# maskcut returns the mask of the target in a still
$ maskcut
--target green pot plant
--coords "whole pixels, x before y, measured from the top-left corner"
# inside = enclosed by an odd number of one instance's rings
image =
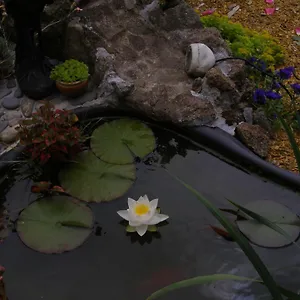
[[[88,85],[88,81],[89,73],[88,66],[84,63],[74,59],[69,59],[63,63],[58,65],[51,71],[50,78],[56,82],[56,86],[59,91],[64,95],[70,97],[77,97],[81,95],[85,92]]]

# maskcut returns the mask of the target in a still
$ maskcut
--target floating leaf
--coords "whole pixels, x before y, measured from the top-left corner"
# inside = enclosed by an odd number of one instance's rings
[[[207,10],[202,12],[201,15],[204,16],[210,15],[214,13],[216,10],[215,8],[211,8],[213,9],[209,9]]]
[[[35,183],[31,188],[31,192],[34,193],[40,193],[46,191],[48,191],[51,185],[51,182],[38,182],[40,183]]]
[[[296,35],[300,36],[300,27],[296,27],[298,28],[295,28],[295,31]]]
[[[53,197],[48,197],[34,202],[22,211],[17,222],[16,227],[19,236],[23,243],[32,249],[44,253],[60,253],[72,250],[80,246],[88,237],[92,231],[93,221],[93,213],[86,205],[70,197],[62,196],[57,196]]]
[[[247,204],[244,208],[260,216],[269,222],[260,221],[257,218],[248,220],[237,221],[236,223],[243,234],[252,242],[257,245],[265,247],[280,247],[288,245],[295,241],[299,237],[300,231],[300,227],[291,224],[299,221],[299,217],[286,207],[278,203],[271,201],[255,201]],[[271,226],[273,222],[276,226]],[[281,230],[277,229],[278,226]]]
[[[135,231],[137,230],[133,227],[129,225],[127,226],[126,227],[126,232],[131,233],[137,232]]]
[[[134,182],[135,178],[135,166],[131,164],[127,165],[117,165],[106,163],[99,159],[90,151],[80,153],[77,157],[76,162],[72,163],[60,171],[59,177],[61,184],[65,191],[67,193],[79,199],[89,202],[96,202],[109,201],[117,198],[125,194]]]
[[[155,146],[155,139],[151,129],[143,123],[137,120],[125,119],[120,119],[105,123],[96,129],[95,129],[91,137],[91,148],[94,153],[105,162],[116,164],[126,164],[133,163],[135,156],[143,158],[154,150]]]
[[[58,186],[53,186],[51,189],[52,193],[53,192],[65,193],[64,189],[62,187]]]
[[[147,231],[152,232],[157,232],[158,229],[156,225],[149,225],[147,229]]]

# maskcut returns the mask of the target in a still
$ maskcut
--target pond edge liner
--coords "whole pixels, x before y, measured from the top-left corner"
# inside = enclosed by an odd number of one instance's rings
[[[164,122],[156,120],[144,114],[125,107],[121,109],[115,108],[108,108],[101,106],[95,106],[91,107],[80,107],[72,110],[77,116],[80,121],[104,117],[131,117],[140,119],[150,123],[155,123],[160,126],[183,135],[197,143],[204,146],[220,155],[220,159],[230,160],[236,166],[240,166],[261,177],[268,179],[295,190],[300,190],[300,176],[297,174],[276,166],[262,159],[249,149],[233,136],[219,128],[206,126],[182,126],[173,124],[170,122]],[[24,146],[19,146],[0,157],[0,177],[10,165],[10,162],[16,160],[24,149]]]

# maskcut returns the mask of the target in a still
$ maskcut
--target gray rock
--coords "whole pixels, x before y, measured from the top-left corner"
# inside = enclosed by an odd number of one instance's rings
[[[240,123],[236,128],[236,129],[235,133],[237,138],[243,143],[251,150],[259,156],[263,158],[267,157],[270,145],[270,140],[264,129],[258,125],[253,125],[246,123]]]
[[[5,113],[5,117],[7,121],[13,120],[14,119],[18,119],[22,118],[22,112],[18,110],[10,110],[12,111],[8,111]]]
[[[203,81],[201,77],[199,77],[195,79],[192,86],[192,90],[196,92],[196,93],[200,93],[202,88]]]
[[[33,100],[26,97],[24,97],[21,102],[21,111],[24,117],[28,118],[31,117],[34,107],[36,102]]]
[[[12,91],[8,89],[4,88],[6,89],[0,89],[0,99],[2,99],[8,95],[11,94]]]
[[[73,106],[78,106],[90,101],[91,101],[97,98],[97,92],[94,90],[95,91],[87,92],[81,96],[73,99],[69,99],[69,104]]]
[[[10,127],[13,127],[20,124],[20,120],[23,118],[13,118],[15,119],[11,119],[8,123]]]
[[[252,124],[253,124],[253,108],[249,107],[245,107],[243,113],[244,118],[247,123]]]
[[[218,67],[213,67],[215,68],[211,68],[206,74],[207,84],[212,87],[214,87],[221,91],[221,92],[225,92],[235,90],[235,84],[230,78],[226,77]]]
[[[6,130],[7,125],[8,127],[8,122],[6,121],[1,121],[0,124],[0,134],[5,128]]]
[[[23,93],[19,87],[15,90],[14,95],[14,97],[17,98],[22,98],[23,97]]]
[[[266,116],[263,109],[259,108],[253,112],[253,124],[261,126],[265,130],[266,130],[268,134],[272,136],[273,132],[271,123],[267,117]]]
[[[0,133],[0,141],[6,144],[8,144],[12,143],[17,140],[18,135],[18,131],[13,127],[7,127],[5,130]]]
[[[12,95],[7,96],[4,98],[3,98],[2,102],[2,106],[7,109],[9,110],[13,110],[19,107],[21,102],[22,101],[18,98],[15,98],[12,93]]]
[[[16,82],[15,78],[11,78],[7,80],[7,88],[10,89],[16,87]]]
[[[136,4],[136,0],[124,0],[125,6],[127,10],[131,10],[134,9],[134,8]]]

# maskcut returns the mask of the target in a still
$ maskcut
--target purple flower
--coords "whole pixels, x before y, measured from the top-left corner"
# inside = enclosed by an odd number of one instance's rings
[[[277,76],[278,74],[280,78],[284,80],[284,79],[288,79],[291,78],[295,70],[295,68],[293,67],[287,67],[282,69],[281,69],[277,72]]]
[[[280,83],[279,83],[275,81],[272,83],[272,89],[280,89],[281,87]]]
[[[269,99],[275,100],[280,99],[283,97],[278,93],[271,90],[270,91],[266,91],[265,94],[265,96]]]
[[[261,89],[256,89],[253,95],[253,99],[255,103],[261,104],[265,104],[266,103],[266,99],[265,90]]]
[[[293,83],[295,84],[291,84],[291,86],[293,89],[295,93],[295,94],[300,95],[300,84],[298,83]]]

